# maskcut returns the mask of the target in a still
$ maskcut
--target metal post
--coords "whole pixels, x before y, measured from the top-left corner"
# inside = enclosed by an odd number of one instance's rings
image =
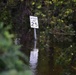
[[[34,49],[36,49],[37,41],[35,39],[34,44]]]
[[[36,29],[35,27],[34,30],[34,39],[37,40]]]

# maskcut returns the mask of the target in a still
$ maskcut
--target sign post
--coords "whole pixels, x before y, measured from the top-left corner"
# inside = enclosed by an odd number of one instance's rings
[[[40,28],[39,27],[38,22],[38,17],[34,16],[30,16],[30,24],[31,28],[34,28],[34,39],[37,40],[36,29]]]
[[[35,27],[34,30],[34,39],[37,40],[36,29]]]

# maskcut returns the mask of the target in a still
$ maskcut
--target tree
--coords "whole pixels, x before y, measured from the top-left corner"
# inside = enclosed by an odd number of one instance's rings
[[[18,75],[25,75],[23,74],[28,75],[26,74],[31,75],[31,71],[29,70],[30,68],[25,64],[21,58],[23,58],[25,59],[23,60],[28,62],[28,60],[27,56],[26,56],[18,49],[21,48],[17,45],[14,45],[14,44],[12,40],[12,39],[14,35],[9,33],[9,31],[8,31],[10,27],[9,26],[5,27],[4,26],[3,22],[0,22],[0,33],[1,31],[0,36],[0,75],[13,75],[11,74]]]

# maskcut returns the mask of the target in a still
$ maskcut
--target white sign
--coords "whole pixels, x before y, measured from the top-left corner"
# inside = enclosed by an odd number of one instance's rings
[[[31,28],[39,28],[38,21],[38,17],[32,16],[30,16],[30,24]]]

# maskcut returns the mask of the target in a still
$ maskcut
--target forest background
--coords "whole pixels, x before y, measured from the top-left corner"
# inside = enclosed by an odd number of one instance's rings
[[[29,40],[33,39],[33,35],[31,38],[30,36],[34,34],[33,33],[32,29],[30,27],[29,17],[30,15],[35,16],[37,16],[39,20],[39,25],[38,36],[43,36],[43,38],[45,33],[45,36],[49,36],[49,38],[51,34],[55,35],[54,37],[59,41],[63,39],[58,39],[60,35],[75,35],[76,33],[76,0],[0,0],[0,75],[24,75],[25,72],[25,75],[30,75],[31,73],[28,66],[24,63],[27,62],[28,62],[28,60],[27,56],[20,51],[20,48],[23,43],[26,42],[27,38]],[[20,42],[21,45],[15,45],[14,43],[14,39],[16,38],[20,38],[21,41]],[[73,52],[74,55],[76,53],[75,49]],[[26,59],[24,61],[20,60],[22,59]]]

